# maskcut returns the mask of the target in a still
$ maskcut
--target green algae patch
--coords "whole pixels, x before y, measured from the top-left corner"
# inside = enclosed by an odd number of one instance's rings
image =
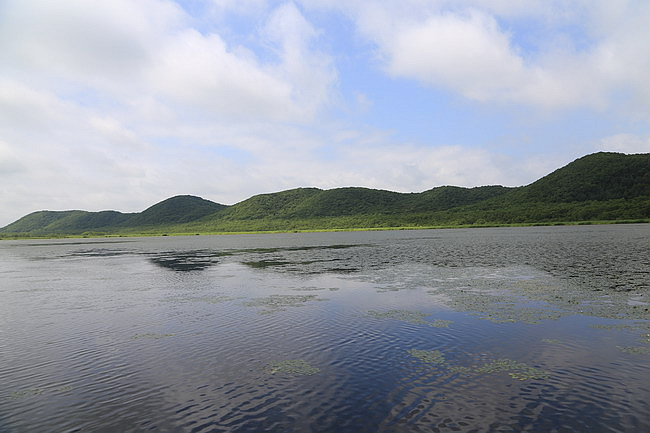
[[[335,287],[329,287],[331,288],[323,287],[306,287],[302,288],[294,288],[290,290],[297,291],[324,291],[328,290],[332,292],[340,290],[339,288]]]
[[[506,372],[513,378],[519,380],[544,379],[549,377],[549,373],[547,371],[534,367],[528,366],[527,364],[508,359],[499,359],[487,363],[475,369],[475,372],[481,374],[489,374],[502,372]]]
[[[146,333],[142,334],[136,334],[131,337],[132,340],[147,339],[160,339],[173,336],[176,334],[163,334],[149,333]]]
[[[281,374],[293,376],[300,376],[313,375],[319,373],[320,369],[311,365],[306,361],[301,359],[296,359],[294,360],[286,360],[273,362],[268,365],[265,370],[269,374]]]
[[[209,296],[190,298],[184,299],[189,302],[197,302],[214,304],[218,304],[233,301],[239,298],[235,298],[228,296]]]
[[[10,396],[11,399],[20,399],[43,394],[45,392],[43,389],[39,388],[28,388],[30,389],[26,389],[18,391],[13,392]]]
[[[369,311],[367,314],[372,317],[380,319],[386,319],[397,320],[409,323],[415,324],[433,326],[431,327],[445,328],[454,322],[447,320],[442,320],[428,321],[424,319],[430,315],[425,313],[409,311],[407,310],[390,310],[385,312]]]
[[[46,394],[61,394],[66,393],[74,389],[69,385],[63,385],[48,391],[44,389],[35,387],[12,392],[9,397],[11,399],[19,399]]]
[[[616,330],[639,329],[646,329],[650,330],[650,323],[646,323],[636,322],[638,323],[630,324],[594,324],[590,326],[595,329],[610,330]]]
[[[427,351],[427,350],[412,349],[407,352],[414,357],[425,363],[438,365],[444,367],[449,373],[462,375],[468,377],[475,377],[488,374],[507,373],[511,378],[523,381],[537,379],[546,379],[551,375],[548,371],[535,367],[530,366],[524,363],[508,359],[499,359],[490,361],[481,365],[467,366],[457,365],[447,360],[442,352],[438,350]]]
[[[509,359],[497,359],[481,365],[468,367],[469,366],[462,366],[452,365],[447,369],[454,374],[458,374],[470,377],[480,375],[502,373],[507,373],[511,378],[522,381],[526,380],[541,379],[546,379],[551,375],[548,371]]]
[[[527,300],[503,289],[501,293],[495,294],[489,286],[495,283],[490,282],[487,289],[469,288],[430,289],[427,293],[434,296],[441,295],[445,296],[444,304],[457,311],[465,311],[481,319],[490,321],[494,323],[521,323],[536,325],[545,320],[556,320],[569,314],[569,313],[560,309],[546,307],[542,308],[524,304]]]
[[[592,324],[591,327],[595,329],[607,330],[611,330],[628,329],[632,327],[629,325],[623,325],[603,324]]]
[[[61,386],[55,389],[54,392],[61,393],[66,393],[72,390],[73,388],[73,387],[69,385],[64,385],[66,386]]]
[[[620,350],[626,353],[633,354],[645,354],[650,355],[650,347],[638,346],[617,346]]]
[[[619,320],[650,320],[650,292],[606,290],[601,288],[559,279],[549,274],[527,267],[477,268],[455,269],[434,268],[435,273],[430,280],[435,284],[426,292],[451,309],[466,312],[496,323],[514,323],[537,324],[549,320],[554,320],[573,315],[580,315]],[[601,325],[603,329],[618,329],[627,325]],[[423,278],[418,284],[427,286]]]
[[[203,302],[213,304],[218,304],[226,302],[232,301],[239,298],[235,298],[228,296],[207,296],[205,297],[200,297],[193,299],[193,301],[198,302]]]
[[[408,351],[409,354],[425,363],[437,364],[442,365],[447,363],[444,356],[440,351],[436,350],[429,351],[425,350],[412,349]]]
[[[642,343],[650,343],[650,333],[644,332],[646,331],[650,331],[650,323],[646,322],[636,322],[632,324],[611,324],[605,325],[599,324],[591,325],[592,328],[604,330],[640,330],[644,331],[640,335],[640,339]]]
[[[319,298],[315,295],[272,295],[262,298],[257,298],[245,303],[243,305],[254,307],[258,307],[262,308],[261,314],[268,314],[285,310],[289,307],[297,307],[302,306],[311,301],[324,301],[328,299]]]
[[[448,370],[453,374],[470,375],[474,372],[473,368],[465,366],[450,366]]]
[[[163,299],[163,301],[168,302],[189,302],[217,304],[233,301],[242,298],[236,298],[228,296],[222,295],[216,295],[214,296],[210,296],[188,297],[177,297],[173,298]]]

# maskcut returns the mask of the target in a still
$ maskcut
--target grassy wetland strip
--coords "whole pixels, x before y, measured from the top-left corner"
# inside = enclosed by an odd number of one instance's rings
[[[389,231],[412,230],[454,229],[475,228],[520,227],[561,226],[580,225],[636,224],[645,224],[650,223],[650,218],[643,219],[601,220],[511,223],[460,224],[454,225],[402,226],[374,227],[343,227],[315,228],[295,228],[263,230],[265,229],[253,230],[178,230],[178,227],[160,228],[146,228],[112,232],[93,232],[78,234],[60,234],[56,233],[48,234],[15,233],[4,235],[0,234],[0,240],[41,239],[67,239],[90,238],[156,237],[165,236],[233,235],[250,234],[295,233],[336,232],[355,231]]]

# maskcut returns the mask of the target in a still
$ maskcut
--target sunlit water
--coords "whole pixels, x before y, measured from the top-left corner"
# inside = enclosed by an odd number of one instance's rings
[[[12,241],[0,241],[0,432],[376,432],[650,432],[650,225],[594,226],[414,231]]]

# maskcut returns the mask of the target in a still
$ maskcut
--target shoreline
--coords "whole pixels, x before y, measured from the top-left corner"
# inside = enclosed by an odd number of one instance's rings
[[[650,224],[650,219],[628,219],[626,220],[598,220],[576,221],[550,222],[508,223],[480,224],[451,225],[419,226],[375,227],[324,228],[320,229],[298,229],[276,230],[237,231],[195,232],[169,232],[165,231],[149,232],[93,234],[51,234],[16,236],[9,235],[5,236],[0,234],[0,241],[13,240],[48,239],[95,239],[141,237],[211,236],[218,235],[266,234],[285,233],[315,233],[338,232],[373,231],[427,230],[449,229],[519,227],[569,226],[574,225],[599,225],[622,224]]]

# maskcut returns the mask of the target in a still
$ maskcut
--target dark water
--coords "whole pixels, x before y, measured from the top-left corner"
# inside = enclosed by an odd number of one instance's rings
[[[376,432],[650,432],[650,225],[596,226],[383,232],[174,237],[137,239],[0,241],[0,432]]]

